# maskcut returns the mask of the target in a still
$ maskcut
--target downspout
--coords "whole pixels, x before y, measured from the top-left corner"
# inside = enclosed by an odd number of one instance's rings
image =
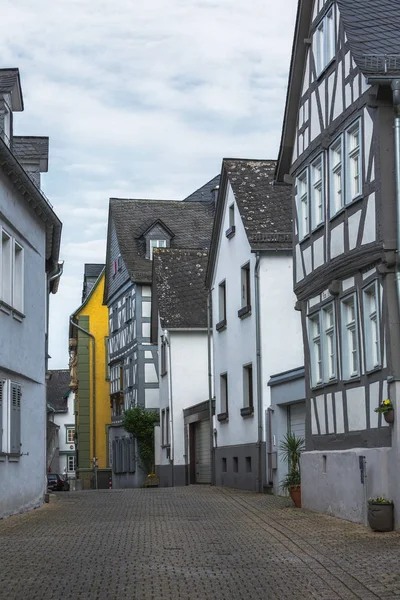
[[[212,304],[211,295],[211,290],[209,290],[207,297],[207,338],[208,360],[208,383],[209,405],[210,449],[211,471],[211,484],[215,486],[215,466],[214,455],[213,432],[214,427],[213,418],[213,393],[212,370],[212,359],[211,352],[212,348],[211,343],[211,326],[212,328],[211,309]]]
[[[86,335],[91,339],[92,343],[92,404],[93,426],[93,457],[96,457],[96,394],[96,375],[95,364],[96,366],[95,357],[95,336],[80,326],[74,321],[72,315],[70,318],[70,323],[80,331]]]
[[[174,421],[173,417],[174,413],[173,408],[172,378],[172,369],[171,348],[171,344],[166,331],[164,332],[165,339],[168,346],[168,367],[169,389],[170,419],[171,429],[170,452],[171,472],[172,476],[171,483],[173,488],[175,484],[174,471]]]
[[[261,345],[260,322],[260,297],[259,280],[260,258],[259,251],[256,254],[256,261],[254,274],[255,282],[255,308],[256,330],[256,362],[257,398],[257,406],[258,428],[257,440],[258,458],[258,470],[256,483],[257,491],[262,494],[263,490],[262,450],[263,429],[262,408],[262,384],[261,361]]]
[[[395,78],[391,83],[393,94],[393,104],[395,113],[394,124],[395,159],[396,198],[397,239],[397,254],[396,277],[397,296],[398,300],[399,312],[400,315],[400,80]]]

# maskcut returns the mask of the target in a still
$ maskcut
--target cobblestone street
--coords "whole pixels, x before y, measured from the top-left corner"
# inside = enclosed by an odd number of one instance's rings
[[[228,489],[193,486],[189,488],[121,490],[59,494],[59,501],[32,512],[0,521],[0,599],[5,600],[64,600],[225,599],[322,599],[400,599],[400,537],[397,533],[379,534],[370,532],[362,526],[296,509],[287,500]]]

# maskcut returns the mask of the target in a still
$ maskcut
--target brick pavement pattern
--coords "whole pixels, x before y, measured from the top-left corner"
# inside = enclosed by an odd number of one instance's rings
[[[347,600],[400,599],[400,535],[396,533],[381,534],[371,532],[362,526],[295,508],[286,499],[221,488],[192,486],[185,488],[165,489],[113,490],[60,493],[58,502],[37,510],[0,521],[0,600],[209,600],[279,600],[294,599]]]

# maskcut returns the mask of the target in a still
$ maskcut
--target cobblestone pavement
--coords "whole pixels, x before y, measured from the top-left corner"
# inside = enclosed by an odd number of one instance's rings
[[[400,535],[396,533],[382,534],[370,532],[363,526],[293,508],[290,502],[280,498],[227,489],[193,486],[186,488],[97,491],[59,494],[59,501],[34,511],[0,521],[0,600],[143,600],[210,599],[214,600],[359,599],[400,599]]]

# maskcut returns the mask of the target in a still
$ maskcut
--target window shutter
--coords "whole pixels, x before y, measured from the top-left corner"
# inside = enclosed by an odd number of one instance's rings
[[[2,380],[0,380],[0,452],[4,451],[3,450],[3,401],[4,395],[3,391],[5,386],[5,382]]]
[[[21,396],[21,385],[11,382],[11,397],[10,426],[10,452],[13,454],[20,454],[21,442],[21,429],[20,418]]]

